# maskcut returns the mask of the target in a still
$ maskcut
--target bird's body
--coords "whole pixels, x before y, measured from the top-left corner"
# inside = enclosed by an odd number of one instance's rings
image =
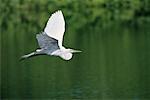
[[[29,54],[25,55],[20,58],[24,59],[32,56],[38,55],[42,55],[44,54],[46,55],[59,56],[65,60],[69,60],[71,59],[73,54],[71,53],[80,52],[82,51],[70,49],[66,49],[66,48],[62,46],[64,31],[65,33],[65,23],[63,15],[61,11],[58,11],[51,15],[51,16],[48,21],[46,26],[44,30],[44,32],[42,32],[36,35],[36,38],[38,42],[40,49],[37,49],[36,51]]]

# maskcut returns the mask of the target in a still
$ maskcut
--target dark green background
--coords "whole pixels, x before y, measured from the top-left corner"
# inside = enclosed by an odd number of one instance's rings
[[[126,99],[137,100],[150,99],[150,0],[0,0],[0,27],[1,67],[1,99],[41,99],[39,100],[47,99],[56,99],[67,100],[74,99],[97,100],[128,100]],[[42,56],[35,57],[19,62],[19,58],[23,55],[35,50],[38,46],[35,35],[43,30],[50,15],[58,10],[62,10],[66,21],[66,30],[64,38],[64,46],[81,50],[84,52],[74,55],[70,61],[65,61],[58,57]]]

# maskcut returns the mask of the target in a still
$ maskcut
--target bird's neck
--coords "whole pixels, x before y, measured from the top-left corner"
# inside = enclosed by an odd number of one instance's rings
[[[63,47],[60,47],[61,52],[62,51],[65,51],[66,49],[66,48],[62,46]]]

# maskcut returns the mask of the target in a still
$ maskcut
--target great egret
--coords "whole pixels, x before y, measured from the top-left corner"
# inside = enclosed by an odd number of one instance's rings
[[[43,33],[42,31],[41,33],[36,35],[36,38],[38,42],[40,49],[37,49],[36,51],[26,55],[22,56],[21,59],[29,58],[29,57],[37,55],[46,54],[46,55],[59,56],[65,60],[70,60],[72,57],[73,53],[80,52],[82,52],[78,50],[68,49],[62,46],[64,31],[65,33],[65,23],[64,18],[62,13],[63,12],[59,10],[57,11],[53,14],[51,16],[48,21],[46,26]]]

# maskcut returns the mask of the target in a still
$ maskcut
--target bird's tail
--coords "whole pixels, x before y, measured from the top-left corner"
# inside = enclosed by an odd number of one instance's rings
[[[25,59],[36,55],[36,53],[34,52],[31,53],[26,55],[21,56],[20,60],[24,60]]]

